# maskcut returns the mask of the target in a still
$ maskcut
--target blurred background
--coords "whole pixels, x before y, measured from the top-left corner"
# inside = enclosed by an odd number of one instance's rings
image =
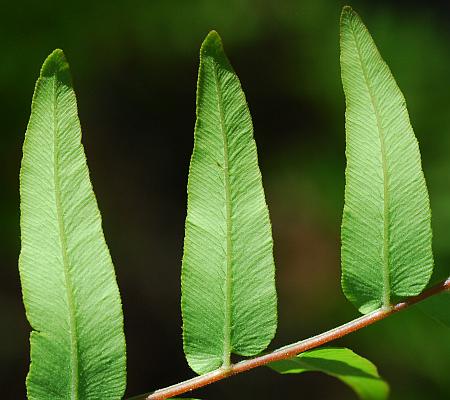
[[[208,31],[215,28],[222,36],[227,53],[242,82],[253,118],[261,168],[273,226],[279,302],[279,328],[271,349],[315,334],[358,316],[356,309],[344,298],[340,288],[340,227],[344,188],[344,99],[339,76],[339,13],[344,2],[335,0],[196,0],[98,1],[82,0],[66,2],[43,1],[2,2],[0,82],[1,127],[0,152],[0,386],[3,399],[24,399],[29,357],[29,328],[23,309],[17,263],[19,251],[19,214],[18,177],[22,146],[34,85],[44,58],[56,47],[63,48],[71,64],[91,176],[103,217],[105,234],[114,260],[123,303],[128,351],[128,396],[150,391],[192,377],[182,351],[180,304],[180,275],[188,166],[193,144],[198,49]],[[446,1],[354,1],[350,2],[367,24],[406,97],[413,125],[420,144],[432,204],[436,271],[432,281],[448,276],[450,269],[450,45],[450,3]],[[333,344],[350,347],[374,362],[392,387],[391,399],[450,399],[450,331],[423,314],[419,308],[412,308]],[[340,382],[317,373],[281,377],[269,369],[261,368],[198,391],[196,397],[207,399],[354,399],[354,394]]]

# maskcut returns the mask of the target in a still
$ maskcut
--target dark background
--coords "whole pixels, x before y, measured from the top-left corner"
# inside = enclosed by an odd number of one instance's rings
[[[18,174],[24,133],[28,119],[33,88],[43,60],[56,47],[63,48],[71,64],[91,176],[103,216],[105,233],[115,264],[123,301],[128,353],[128,396],[149,391],[193,376],[184,359],[181,336],[180,297],[180,274],[188,165],[193,143],[196,81],[199,45],[210,29],[217,29],[245,90],[253,118],[261,168],[273,226],[279,302],[279,329],[271,348],[299,340],[358,316],[356,309],[344,298],[340,288],[339,234],[344,190],[344,102],[339,73],[338,19],[343,2],[329,0],[125,1],[81,0],[69,2],[38,1],[1,2],[0,45],[0,104],[1,108],[0,171],[0,398],[25,399],[25,381],[29,360],[29,327],[23,311],[17,265],[19,246]],[[448,275],[450,268],[450,90],[450,3],[429,1],[352,1],[353,7],[361,14],[406,96],[413,125],[420,144],[432,204],[436,271],[433,281]],[[450,399],[450,332],[414,308],[340,340],[334,345],[347,346],[373,361],[392,386],[392,399]],[[195,396],[205,399],[350,399],[355,397],[347,387],[332,378],[318,374],[280,376],[264,367],[200,390]]]

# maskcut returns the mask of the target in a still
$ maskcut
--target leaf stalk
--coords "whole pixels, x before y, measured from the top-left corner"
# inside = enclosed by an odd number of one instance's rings
[[[315,348],[340,338],[388,317],[430,297],[446,291],[450,290],[450,276],[447,279],[417,295],[406,299],[405,301],[398,303],[389,308],[382,308],[315,336],[285,346],[266,354],[238,362],[225,369],[221,368],[213,371],[156,391],[152,393],[147,393],[130,398],[127,400],[162,400],[198,389],[237,374],[277,361],[288,359],[308,350]]]

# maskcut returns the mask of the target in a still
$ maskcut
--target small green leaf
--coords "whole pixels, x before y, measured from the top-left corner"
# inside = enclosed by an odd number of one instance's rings
[[[35,88],[30,119],[25,138],[20,178],[21,212],[21,234],[22,246],[19,263],[23,295],[27,316],[33,330],[31,334],[31,363],[27,381],[28,400],[63,399],[121,399],[126,385],[125,356],[125,345],[121,304],[113,266],[101,227],[101,218],[91,184],[81,139],[81,132],[68,64],[61,50],[55,50],[45,61]]]
[[[197,115],[194,146],[190,167],[188,187],[188,204],[182,273],[182,303],[184,350],[189,364],[193,370],[200,374],[229,365],[231,353],[247,356],[255,355],[265,349],[275,334],[277,318],[272,236],[268,210],[266,206],[250,114],[240,83],[224,52],[219,35],[212,31],[204,41],[200,53],[200,65],[197,90]]]
[[[419,304],[420,308],[427,314],[433,318],[446,326],[450,328],[450,292],[446,291],[437,295],[432,296]]]
[[[314,350],[305,352],[291,359],[276,362],[269,364],[269,367],[282,374],[293,374],[313,371],[322,372],[339,379],[353,389],[360,399],[367,400],[380,400],[387,399],[389,392],[389,388],[386,382],[380,378],[376,367],[368,360],[356,354],[348,348],[321,348]]]
[[[347,160],[345,198],[342,226],[342,287],[347,298],[357,306],[361,312],[366,313],[383,306],[388,307],[394,299],[419,294],[427,284],[433,269],[431,218],[428,194],[422,169],[418,144],[411,127],[403,95],[397,85],[388,67],[381,57],[369,33],[358,15],[349,7],[344,7],[341,19],[341,72],[346,101],[346,133],[347,141],[346,154]]]

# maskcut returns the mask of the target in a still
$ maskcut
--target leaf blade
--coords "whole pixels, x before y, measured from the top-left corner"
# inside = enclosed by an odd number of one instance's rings
[[[220,38],[217,33],[211,32],[204,41],[200,53],[200,64],[197,91],[197,116],[188,185],[188,208],[182,271],[182,304],[184,349],[189,364],[194,371],[201,374],[229,364],[231,352],[247,356],[253,355],[265,349],[275,334],[276,326],[276,295],[274,279],[271,227],[258,164],[251,119],[240,83],[224,52]]]
[[[33,330],[31,334],[31,363],[27,381],[28,399],[93,399],[97,398],[118,399],[122,397],[125,387],[125,346],[121,305],[112,262],[102,232],[100,215],[92,188],[81,140],[81,130],[77,114],[76,98],[72,86],[68,64],[61,50],[55,50],[44,62],[34,93],[30,119],[25,137],[20,178],[22,247],[19,260],[19,266],[24,302],[28,319]]]
[[[411,126],[403,95],[397,85],[388,67],[380,55],[372,38],[358,15],[349,7],[344,7],[341,18],[341,72],[346,101],[346,117],[347,157],[345,203],[342,222],[342,287],[346,297],[364,313],[372,311],[377,308],[390,306],[392,299],[419,294],[429,281],[434,266],[431,245],[431,215],[427,189],[422,171],[419,148]]]
[[[322,348],[309,351],[300,354],[294,358],[269,364],[269,367],[282,374],[290,374],[317,371],[335,377],[351,387],[361,400],[382,400],[387,399],[389,392],[389,388],[386,382],[380,378],[376,367],[368,360],[358,355],[349,349],[345,348],[333,348]]]

